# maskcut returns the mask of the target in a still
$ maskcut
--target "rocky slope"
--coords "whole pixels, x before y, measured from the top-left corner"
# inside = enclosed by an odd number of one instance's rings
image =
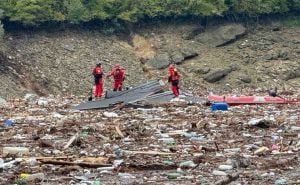
[[[97,61],[102,61],[106,74],[110,71],[114,63],[120,63],[129,75],[124,85],[128,86],[155,78],[165,78],[165,68],[170,62],[175,62],[183,75],[183,81],[182,86],[187,89],[206,94],[206,91],[220,91],[236,89],[242,93],[242,89],[249,88],[260,88],[264,90],[272,86],[278,86],[280,90],[292,89],[299,89],[300,83],[300,27],[286,27],[279,23],[269,23],[265,25],[246,27],[242,24],[232,23],[225,23],[214,25],[209,25],[204,28],[195,23],[183,23],[179,25],[170,23],[164,23],[135,28],[130,35],[106,35],[96,30],[68,30],[52,32],[42,31],[31,32],[27,31],[16,31],[7,33],[1,47],[0,59],[1,67],[0,83],[1,89],[0,96],[7,98],[14,96],[22,96],[29,91],[42,95],[55,94],[75,94],[82,95],[88,93],[92,85],[91,71]],[[109,89],[111,81],[106,81],[105,86]]]

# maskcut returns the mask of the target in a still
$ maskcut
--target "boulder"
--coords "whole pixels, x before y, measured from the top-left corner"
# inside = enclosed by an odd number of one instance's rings
[[[201,74],[205,74],[209,73],[210,69],[209,67],[204,67],[195,71],[197,72],[195,73]]]
[[[239,24],[229,24],[227,25],[226,25],[218,27],[214,27],[210,28],[203,33],[196,37],[196,40],[202,43],[212,46],[216,47],[223,46],[232,42],[233,42],[242,36],[246,34],[246,29],[243,25]]]
[[[184,59],[184,56],[182,52],[180,51],[175,51],[170,54],[171,59],[175,64],[179,64],[183,63]]]
[[[252,80],[250,76],[244,75],[243,75],[239,77],[240,80],[245,83],[251,83]]]
[[[300,78],[300,67],[297,68],[293,70],[289,70],[285,75],[284,73],[284,80],[288,80],[298,78]]]
[[[203,32],[204,32],[204,27],[200,26],[196,28],[195,28],[189,32],[184,33],[182,37],[183,39],[188,40],[194,39],[196,36]]]
[[[184,49],[173,51],[171,54],[170,52],[171,61],[172,59],[173,63],[178,64],[182,64],[184,61],[192,58],[198,56],[198,52],[197,54],[194,50],[187,48],[182,48]]]
[[[157,55],[153,58],[149,60],[148,60],[147,64],[148,64],[152,67],[156,69],[163,69],[168,67],[168,66],[171,62],[171,60],[168,54],[166,53],[162,53]]]
[[[150,59],[146,62],[148,66],[149,66],[156,69],[162,69],[167,68],[170,63],[181,64],[186,60],[190,59],[194,57],[198,56],[198,52],[197,54],[193,49],[186,48],[182,48],[184,49],[180,49],[174,50],[170,49],[164,53],[161,53],[154,56],[154,58]]]
[[[184,60],[190,59],[194,57],[198,56],[198,53],[193,50],[194,49],[187,48],[183,48],[181,51],[184,58]]]
[[[204,77],[204,80],[208,82],[213,83],[218,81],[222,79],[228,75],[232,70],[230,69],[221,69],[223,70],[218,70],[211,73]]]

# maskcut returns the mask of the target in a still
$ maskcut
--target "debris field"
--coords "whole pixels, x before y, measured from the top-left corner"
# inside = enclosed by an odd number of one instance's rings
[[[6,106],[1,107],[0,146],[0,184],[40,184],[47,185],[64,184],[89,185],[112,184],[213,184],[217,185],[234,184],[300,184],[300,178],[300,108],[299,104],[230,106],[228,111],[212,111],[210,107],[203,104],[190,102],[180,98],[174,98],[169,102],[161,104],[153,103],[147,107],[137,106],[127,106],[120,104],[104,109],[78,110],[73,109],[82,101],[82,98],[73,96],[67,97],[38,97],[32,94],[28,94],[22,99],[16,99],[8,100]]]

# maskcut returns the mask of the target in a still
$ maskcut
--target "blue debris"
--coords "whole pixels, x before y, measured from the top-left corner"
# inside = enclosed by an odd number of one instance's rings
[[[219,111],[217,110],[223,111],[227,111],[229,106],[227,103],[223,102],[216,102],[218,103],[213,103],[211,106],[211,110],[214,111]]]
[[[14,123],[14,121],[12,120],[8,120],[10,119],[4,121],[4,125],[5,127],[9,127],[13,125]]]

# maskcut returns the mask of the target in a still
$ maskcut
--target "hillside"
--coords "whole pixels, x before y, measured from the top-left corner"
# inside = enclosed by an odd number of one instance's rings
[[[101,31],[84,29],[71,29],[35,31],[11,31],[6,34],[2,43],[0,56],[1,68],[0,85],[2,90],[0,96],[5,97],[15,97],[22,96],[29,91],[41,95],[56,94],[70,94],[83,95],[89,92],[92,85],[91,71],[97,61],[103,62],[105,74],[110,71],[114,63],[120,63],[129,75],[125,83],[127,87],[150,79],[165,78],[165,68],[171,62],[177,63],[180,71],[183,75],[183,88],[205,95],[207,91],[243,91],[242,89],[255,89],[259,88],[263,91],[269,87],[276,86],[281,90],[296,89],[300,87],[300,60],[300,27],[289,27],[282,23],[271,21],[251,26],[238,23],[226,22],[212,23],[204,27],[195,21],[187,23],[158,23],[132,28],[131,34],[105,34]],[[110,88],[111,81],[106,81],[105,88]]]

